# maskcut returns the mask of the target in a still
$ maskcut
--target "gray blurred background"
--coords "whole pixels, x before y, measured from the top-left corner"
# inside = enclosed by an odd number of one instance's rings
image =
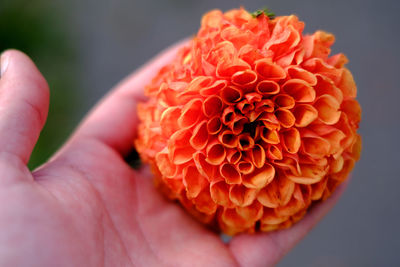
[[[356,166],[351,184],[332,212],[293,250],[289,253],[279,266],[400,266],[400,159],[399,154],[400,125],[400,89],[398,85],[400,54],[400,1],[342,0],[331,1],[305,0],[226,1],[152,0],[140,1],[118,0],[110,1],[100,0],[86,1],[78,0],[62,1],[0,0],[0,51],[11,47],[23,50],[33,58],[49,82],[51,89],[51,104],[48,122],[30,163],[31,169],[40,164],[53,153],[68,136],[82,117],[108,90],[125,76],[148,60],[158,52],[171,44],[196,32],[202,13],[214,8],[225,10],[242,6],[251,11],[267,6],[278,15],[297,14],[306,24],[305,33],[321,29],[334,33],[337,40],[332,52],[344,52],[350,59],[349,67],[358,85],[358,97],[363,109],[363,119],[360,131],[363,137],[363,151],[361,160]]]

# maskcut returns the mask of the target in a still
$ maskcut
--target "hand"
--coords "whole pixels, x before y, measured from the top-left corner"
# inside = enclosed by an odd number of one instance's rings
[[[181,43],[165,52],[133,74],[119,85],[94,108],[70,139],[48,162],[34,172],[30,172],[26,165],[45,121],[48,109],[49,94],[46,82],[34,65],[25,55],[17,51],[6,51],[1,58],[1,66],[4,70],[0,82],[0,266],[209,266],[270,266],[284,256],[330,209],[343,191],[344,186],[340,186],[330,199],[314,207],[304,219],[289,229],[266,234],[249,235],[245,234],[234,237],[228,244],[224,244],[218,235],[208,230],[188,216],[177,204],[167,202],[154,188],[148,167],[135,172],[125,163],[124,158],[131,151],[138,120],[136,116],[136,104],[139,100],[144,86],[161,66],[171,60]]]

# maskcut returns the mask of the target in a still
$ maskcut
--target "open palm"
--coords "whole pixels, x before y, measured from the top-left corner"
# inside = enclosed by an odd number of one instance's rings
[[[26,166],[33,148],[46,119],[48,104],[48,91],[46,82],[29,58],[17,50],[3,53],[1,63],[4,70],[0,82],[0,266],[270,266],[284,256],[334,204],[345,186],[340,187],[328,201],[318,205],[299,223],[289,229],[267,234],[241,235],[235,237],[227,244],[223,243],[218,235],[208,230],[188,216],[177,204],[166,201],[153,187],[149,170],[145,167],[139,170],[132,170],[123,159],[133,150],[132,143],[137,125],[136,104],[140,99],[143,87],[159,68],[175,55],[178,44],[162,54],[121,83],[90,113],[70,139],[49,161],[37,170],[31,173]]]

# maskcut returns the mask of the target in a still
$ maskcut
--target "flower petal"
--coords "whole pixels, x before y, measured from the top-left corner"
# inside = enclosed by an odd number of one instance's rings
[[[220,134],[218,135],[218,139],[220,143],[224,146],[228,148],[233,148],[237,147],[238,143],[238,137],[233,132],[229,130],[227,130],[220,132]]]
[[[291,109],[295,106],[295,102],[294,98],[287,94],[280,94],[276,96],[275,96],[273,100],[274,100],[275,104],[279,107],[287,109]]]
[[[256,87],[256,91],[262,95],[265,96],[275,95],[279,93],[280,89],[280,88],[279,84],[273,81],[269,80],[263,80],[258,83]]]
[[[222,129],[222,125],[221,120],[219,116],[215,116],[208,120],[207,125],[207,130],[210,135],[215,135]]]
[[[303,165],[301,165],[301,176],[288,175],[287,177],[294,182],[300,184],[313,184],[319,182],[323,179],[327,172],[327,168],[323,166]]]
[[[295,123],[295,118],[292,112],[286,109],[280,108],[278,108],[274,113],[276,117],[282,126],[282,127],[287,128],[288,128],[292,127]]]
[[[331,146],[329,142],[323,138],[319,136],[315,135],[308,135],[308,134],[302,136],[302,147],[304,151],[304,153],[316,158],[321,158],[325,156],[330,152]]]
[[[249,205],[253,203],[257,196],[257,190],[253,189],[247,188],[241,185],[232,185],[230,188],[229,193],[229,197],[232,202],[236,205],[240,207],[244,207]]]
[[[240,172],[245,175],[245,174],[249,174],[252,173],[255,167],[254,166],[252,163],[253,162],[243,160],[239,162],[238,161],[237,167]]]
[[[165,135],[169,136],[171,135],[179,129],[178,120],[178,119],[181,115],[181,108],[177,107],[170,107],[163,111],[163,112],[160,119],[160,125],[162,130]]]
[[[338,84],[337,86],[342,90],[344,96],[355,98],[357,95],[357,88],[353,77],[351,73],[348,69],[344,68],[343,67],[343,71],[341,75],[341,79]]]
[[[316,96],[316,93],[314,89],[306,82],[302,80],[298,79],[292,79],[285,82],[282,86],[282,90],[291,96],[298,102],[302,103],[307,102],[313,102]]]
[[[212,183],[210,189],[210,191],[211,197],[216,204],[226,207],[233,207],[233,203],[230,201],[229,194],[229,190],[230,186],[223,181],[219,181],[221,182]]]
[[[306,82],[311,86],[313,86],[317,84],[317,80],[316,76],[312,73],[298,66],[292,65],[286,68],[287,72],[290,79],[300,79]]]
[[[200,123],[194,128],[192,137],[190,138],[189,142],[194,149],[200,150],[204,148],[207,144],[209,136],[208,134],[207,125],[207,121],[205,120]]]
[[[188,199],[196,198],[200,193],[207,185],[208,183],[204,176],[201,175],[194,166],[189,166],[183,169],[183,183],[186,189]]]
[[[178,120],[178,125],[182,128],[188,128],[194,125],[200,118],[202,103],[203,102],[199,99],[194,99],[187,103],[182,111],[182,113]]]
[[[202,88],[200,91],[200,95],[205,96],[218,94],[221,91],[227,86],[227,81],[223,80],[217,80],[211,85],[207,87]]]
[[[227,184],[239,184],[242,182],[242,178],[240,172],[236,169],[235,165],[227,163],[225,163],[220,166],[220,173],[221,175],[225,180]]]
[[[295,128],[290,128],[282,133],[283,142],[282,143],[283,148],[288,152],[293,154],[298,152],[299,149],[301,144],[301,140],[299,131]]]
[[[239,135],[238,140],[238,146],[240,150],[247,150],[253,148],[255,143],[253,139],[250,135],[246,133],[247,134],[243,134]]]
[[[236,207],[236,211],[238,215],[239,215],[247,221],[245,222],[254,222],[260,219],[261,219],[263,212],[263,206],[257,201],[253,201],[253,203],[247,206],[243,207]]]
[[[319,97],[314,105],[318,112],[318,117],[325,123],[329,125],[331,125],[337,123],[340,117],[341,111],[339,111],[340,105],[335,98],[329,95],[324,95]]]
[[[216,76],[219,78],[229,78],[235,73],[246,70],[251,69],[250,65],[245,61],[241,59],[237,58],[231,61],[225,61],[220,59],[216,69]]]
[[[261,132],[260,132],[262,140],[267,143],[272,144],[278,144],[280,141],[280,139],[277,131],[275,130],[271,130],[265,127],[261,127]]]
[[[261,145],[257,144],[256,144],[253,149],[249,150],[250,152],[251,159],[255,167],[260,168],[264,166],[266,158],[265,151],[263,147]]]
[[[283,159],[283,155],[282,150],[280,145],[268,144],[267,147],[266,151],[266,155],[268,159],[277,160],[281,160]]]
[[[318,111],[311,105],[305,104],[300,104],[302,105],[297,105],[294,109],[293,113],[295,117],[295,126],[300,127],[306,127],[316,119],[317,119],[318,115]]]
[[[239,150],[232,149],[228,150],[226,157],[229,163],[234,164],[238,163],[240,160],[242,156],[241,151]]]
[[[218,96],[214,95],[206,98],[203,103],[202,109],[204,113],[207,117],[212,117],[220,114],[222,110],[223,106],[223,104],[222,99]]]
[[[341,108],[341,110],[347,114],[348,119],[357,125],[361,120],[361,108],[359,104],[356,100],[352,99],[347,99],[342,103]]]
[[[199,211],[204,213],[207,214],[213,214],[215,213],[217,209],[217,205],[215,203],[212,199],[210,195],[209,188],[208,190],[207,188],[200,192],[200,193],[193,201]]]
[[[198,171],[201,174],[208,179],[207,180],[211,182],[215,182],[223,180],[224,179],[220,176],[216,166],[210,164],[206,161],[206,157],[203,153],[198,151],[193,156],[193,160]]]
[[[207,155],[205,160],[209,163],[213,165],[220,165],[224,160],[226,156],[226,152],[224,146],[216,141],[213,141],[207,145],[206,151],[206,155]]]
[[[261,59],[255,62],[255,70],[259,77],[266,80],[278,81],[283,79],[286,77],[286,73],[283,68],[269,60],[270,59]]]
[[[255,72],[251,70],[246,70],[242,71],[239,71],[233,74],[231,78],[231,83],[242,88],[251,88],[256,82],[258,77],[256,72]]]
[[[247,187],[248,188],[260,189],[264,187],[274,179],[275,175],[275,170],[273,166],[267,163],[260,169],[257,169],[250,174],[243,177],[243,185]]]
[[[230,107],[225,108],[222,115],[222,122],[226,125],[228,125],[233,122],[234,119],[236,115],[235,114],[235,110],[233,106],[228,106]]]
[[[234,103],[240,101],[242,97],[242,92],[239,88],[232,86],[227,86],[221,90],[221,98],[224,103],[229,105]]]
[[[157,163],[158,168],[162,175],[166,177],[173,177],[176,175],[177,169],[176,165],[171,162],[168,155],[168,152],[165,148],[164,150],[158,153],[157,154],[155,158]]]

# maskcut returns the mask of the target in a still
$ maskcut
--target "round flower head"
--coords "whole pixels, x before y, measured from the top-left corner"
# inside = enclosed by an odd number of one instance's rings
[[[157,185],[168,197],[178,200],[194,217],[231,235],[242,232],[269,231],[288,227],[303,217],[313,202],[326,199],[332,192],[348,175],[359,157],[361,146],[360,136],[356,132],[361,116],[361,109],[356,99],[356,86],[350,71],[344,67],[348,59],[342,54],[330,56],[330,47],[334,42],[334,35],[319,30],[311,35],[303,35],[304,24],[295,16],[283,16],[272,19],[262,11],[253,15],[242,9],[223,12],[216,9],[203,16],[199,32],[189,45],[180,50],[175,60],[161,69],[146,90],[148,101],[139,105],[139,116],[141,120],[136,147],[142,159],[150,164],[154,173]]]

